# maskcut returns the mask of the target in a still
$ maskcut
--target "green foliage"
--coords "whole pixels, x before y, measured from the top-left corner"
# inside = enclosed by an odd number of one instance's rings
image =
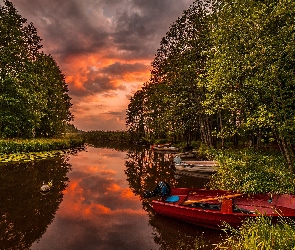
[[[204,104],[209,114],[221,114],[224,119],[223,129],[219,132],[220,137],[228,137],[234,134],[244,135],[248,133],[252,135],[271,133],[281,146],[282,151],[288,162],[291,172],[294,159],[294,151],[291,145],[294,141],[295,115],[295,92],[294,83],[295,55],[294,51],[295,41],[294,33],[295,29],[295,2],[290,0],[282,1],[259,1],[251,0],[247,1],[239,0],[231,1],[225,0],[220,2],[218,14],[212,21],[213,28],[211,34],[211,38],[213,42],[213,49],[209,52],[210,58],[205,65],[208,72],[205,85],[208,92]]]
[[[4,6],[0,6],[0,59],[0,138],[32,138],[40,136],[52,137],[60,134],[64,132],[66,123],[73,118],[69,110],[71,106],[70,99],[64,77],[56,63],[52,57],[38,51],[43,47],[40,43],[41,39],[32,23],[27,24],[25,19],[20,16],[10,1],[4,0]]]
[[[202,79],[205,63],[208,57],[202,52],[210,47],[210,41],[207,36],[209,31],[208,18],[214,9],[214,1],[195,1],[171,27],[161,42],[155,58],[152,64],[153,68],[150,81],[146,83],[142,89],[136,92],[130,101],[127,112],[126,123],[130,132],[137,133],[152,140],[160,138],[172,138],[190,143],[196,135],[202,134],[201,138],[206,144],[211,145],[212,141],[210,130],[210,123],[207,115],[203,112],[202,103],[205,91],[203,87],[198,84]]]
[[[215,152],[215,158],[219,163],[219,168],[217,173],[213,175],[211,181],[210,179],[209,187],[213,189],[218,189],[231,190],[235,192],[250,193],[250,194],[259,193],[268,193],[268,192],[280,194],[287,193],[291,194],[295,193],[295,178],[294,174],[290,173],[284,159],[281,155],[261,152],[262,151],[245,150],[237,151],[221,151]]]
[[[84,143],[84,139],[81,137],[77,137],[73,138],[69,138],[47,139],[37,139],[15,140],[0,140],[0,162],[19,161],[25,161],[38,159],[43,158],[51,157],[61,153],[60,149],[61,150],[65,150],[83,147]]]
[[[151,79],[131,99],[127,112],[127,125],[131,133],[138,133],[152,140],[156,138],[172,138],[176,141],[184,141],[189,143],[194,139],[200,140],[209,147],[220,145],[221,149],[226,147],[231,142],[235,148],[242,136],[242,141],[252,141],[252,146],[260,147],[263,142],[273,142],[278,145],[288,165],[290,172],[294,172],[295,152],[294,153],[295,105],[294,73],[295,69],[295,39],[294,35],[295,25],[295,2],[290,0],[278,1],[273,0],[269,1],[220,0],[216,1],[195,1],[171,27],[161,42],[152,66]]]
[[[227,236],[225,240],[217,246],[219,250],[220,249],[241,250],[280,250],[284,249],[288,250],[295,249],[295,226],[294,221],[281,218],[278,224],[271,224],[271,218],[265,216],[261,216],[254,219],[249,219],[243,223],[243,226],[239,229],[234,229],[227,225],[225,227],[227,234]]]
[[[79,132],[78,128],[75,127],[74,124],[67,123],[66,126],[66,132],[69,133],[78,133]]]
[[[129,147],[145,144],[146,142],[147,141],[142,138],[134,137],[133,135],[126,131],[91,131],[87,132],[84,132],[82,135],[86,142],[95,146],[100,147],[112,148],[120,150],[125,150],[131,148]]]

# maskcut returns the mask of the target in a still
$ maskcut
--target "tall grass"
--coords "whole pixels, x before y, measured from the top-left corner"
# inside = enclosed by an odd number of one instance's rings
[[[216,246],[216,249],[244,250],[290,250],[295,249],[295,225],[294,221],[281,218],[277,224],[272,224],[271,217],[261,216],[254,219],[249,219],[244,222],[243,226],[239,229],[234,229],[229,226],[225,226],[227,236],[226,240]]]
[[[24,152],[39,152],[46,151],[59,150],[72,148],[81,146],[84,142],[83,139],[79,138],[71,139],[73,138],[60,138],[56,139],[31,139],[25,140],[21,139],[5,140],[0,140],[0,153],[3,154],[19,153]]]
[[[208,186],[213,189],[221,189],[253,194],[258,193],[268,193],[268,192],[280,194],[286,193],[293,194],[295,193],[295,175],[290,172],[284,159],[280,154],[260,152],[251,150],[245,150],[235,151],[220,151],[215,154],[215,158],[219,163],[220,166],[217,173],[213,175]]]

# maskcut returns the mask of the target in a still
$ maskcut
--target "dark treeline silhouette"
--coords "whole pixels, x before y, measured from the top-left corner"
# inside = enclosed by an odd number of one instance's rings
[[[45,137],[51,137],[59,135],[65,131],[66,123],[73,119],[69,110],[71,106],[67,85],[65,82],[65,78],[52,56],[44,53],[39,50],[42,48],[41,39],[37,34],[37,30],[32,23],[28,24],[26,19],[21,16],[10,1],[4,0],[4,5],[0,7],[0,84],[0,138],[11,138],[15,137],[22,138]]]

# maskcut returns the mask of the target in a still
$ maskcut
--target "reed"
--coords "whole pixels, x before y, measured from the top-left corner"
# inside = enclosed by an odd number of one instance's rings
[[[27,140],[22,139],[4,140],[0,140],[0,153],[5,154],[17,153],[26,152],[37,152],[57,150],[67,149],[82,146],[84,142],[85,141],[81,138],[58,138],[56,139],[25,139]]]
[[[295,175],[290,172],[286,163],[282,156],[278,154],[247,150],[232,151],[220,151],[214,155],[214,159],[219,162],[219,168],[216,174],[213,175],[208,186],[213,189],[220,189],[229,190],[240,193],[247,193],[251,194],[260,193],[273,193],[280,194],[287,193],[291,194],[295,193]]]
[[[244,222],[243,226],[239,229],[234,229],[227,225],[226,224],[224,229],[227,235],[224,241],[217,245],[215,249],[245,250],[272,250],[295,249],[295,224],[293,220],[280,218],[279,222],[275,224],[271,223],[271,218],[265,216],[261,216],[254,219],[249,219]]]

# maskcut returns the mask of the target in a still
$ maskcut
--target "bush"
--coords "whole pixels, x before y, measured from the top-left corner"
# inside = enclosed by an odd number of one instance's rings
[[[238,151],[234,151],[220,151],[215,154],[215,158],[219,163],[219,168],[216,174],[213,175],[208,186],[213,189],[219,189],[230,190],[235,192],[239,192],[252,194],[259,193],[268,193],[268,192],[280,194],[286,193],[293,194],[295,193],[295,175],[289,172],[287,165],[282,156],[274,153],[266,153],[248,150]]]
[[[227,237],[222,243],[218,244],[219,249],[244,250],[254,249],[261,250],[266,249],[272,250],[295,249],[295,225],[294,221],[281,218],[277,224],[272,224],[270,217],[262,216],[253,219],[249,219],[245,221],[241,228],[237,229],[234,229],[227,225],[225,225],[225,230],[227,234]]]
[[[34,152],[38,152],[56,150],[68,149],[81,146],[84,144],[84,140],[81,138],[60,138],[58,139],[41,139],[19,140],[0,140],[0,153],[3,154],[21,153]]]

